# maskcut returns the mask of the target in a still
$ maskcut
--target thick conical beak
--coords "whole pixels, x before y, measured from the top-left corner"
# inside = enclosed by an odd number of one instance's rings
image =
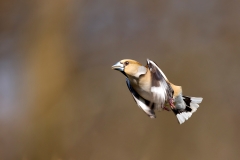
[[[112,66],[112,69],[122,71],[124,71],[124,65],[122,63],[118,62],[116,64]]]

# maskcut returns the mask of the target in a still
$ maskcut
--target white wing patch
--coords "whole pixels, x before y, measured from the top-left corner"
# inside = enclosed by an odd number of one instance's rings
[[[156,86],[151,87],[151,91],[153,94],[153,100],[156,104],[157,103],[161,102],[161,106],[165,103],[166,97],[165,98],[166,92],[165,86],[164,88],[162,84],[161,83],[159,87],[154,87]]]

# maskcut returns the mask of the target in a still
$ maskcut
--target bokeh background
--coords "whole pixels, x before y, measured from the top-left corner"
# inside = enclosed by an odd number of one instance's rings
[[[217,0],[172,0],[154,1],[132,0],[97,0],[85,1],[81,0],[33,1],[1,0],[0,5],[0,159],[5,160],[132,160],[157,160],[161,159],[176,160],[234,160],[240,158],[240,125],[240,108],[239,104],[240,76],[240,1]],[[150,119],[137,107],[128,90],[125,82],[125,78],[121,73],[111,70],[112,65],[123,58],[131,58],[145,64],[147,58],[154,60],[174,84],[183,86],[185,96],[202,96],[204,100],[200,107],[190,120],[180,126],[173,113],[165,111],[157,114],[157,119]]]

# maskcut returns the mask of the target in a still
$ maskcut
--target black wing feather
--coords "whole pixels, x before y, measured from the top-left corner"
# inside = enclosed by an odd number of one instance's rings
[[[131,92],[132,95],[134,99],[137,104],[146,114],[152,118],[155,118],[155,114],[154,110],[155,108],[155,104],[150,102],[150,101],[147,100],[140,96],[133,88],[130,83],[129,79],[127,78],[126,77],[126,82],[130,92]]]
[[[152,87],[157,87],[161,88],[164,92],[164,94],[163,96],[161,92],[157,93],[153,93],[158,95],[155,97],[161,97],[164,102],[160,102],[161,104],[161,106],[162,108],[165,102],[166,101],[173,97],[174,92],[169,82],[167,82],[167,78],[166,77],[162,71],[160,69],[153,61],[149,60],[147,60],[148,67],[151,72],[152,78]]]

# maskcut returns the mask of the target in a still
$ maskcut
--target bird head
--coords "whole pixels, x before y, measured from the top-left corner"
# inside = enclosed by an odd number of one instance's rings
[[[144,66],[143,66],[138,62],[134,60],[128,59],[124,59],[118,62],[114,65],[113,64],[112,69],[117,70],[121,72],[127,77],[131,76],[133,77],[137,77],[137,78],[141,75],[146,73],[147,72],[147,68]]]

